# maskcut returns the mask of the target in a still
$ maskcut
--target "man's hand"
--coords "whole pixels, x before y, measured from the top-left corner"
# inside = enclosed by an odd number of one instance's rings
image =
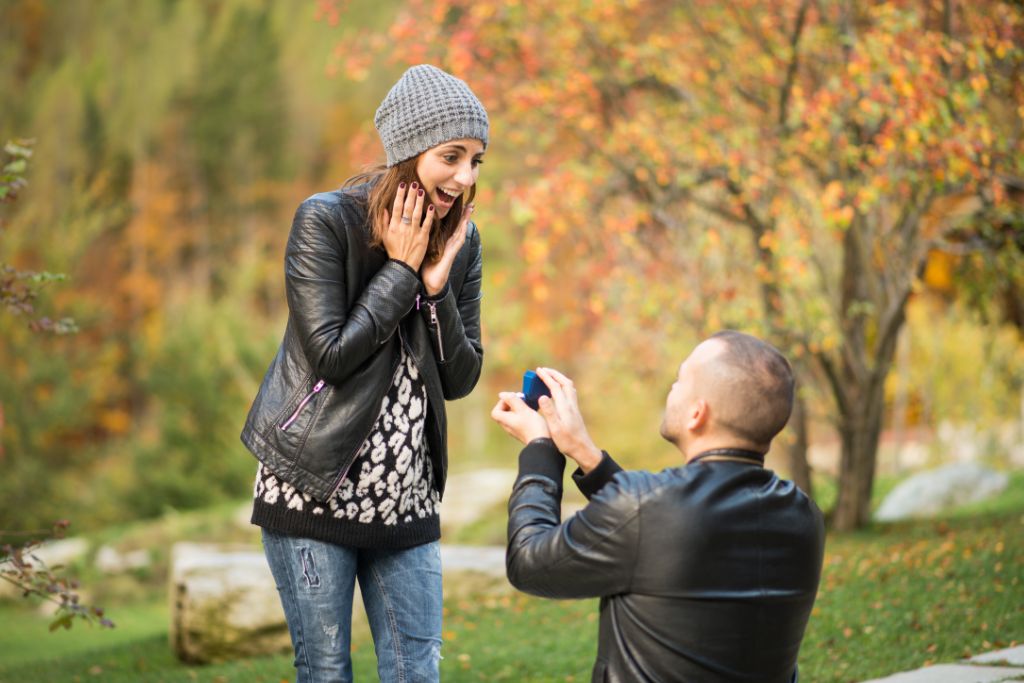
[[[538,411],[545,421],[551,437],[560,451],[576,462],[584,473],[588,473],[599,464],[603,456],[590,437],[579,409],[576,390],[573,383],[569,378],[557,371],[549,368],[538,368],[536,372],[551,391],[551,398],[541,396],[538,403],[539,407]]]
[[[525,445],[534,439],[551,437],[548,428],[543,417],[524,403],[519,394],[511,392],[501,392],[499,396],[499,400],[491,412],[491,417],[509,434]]]

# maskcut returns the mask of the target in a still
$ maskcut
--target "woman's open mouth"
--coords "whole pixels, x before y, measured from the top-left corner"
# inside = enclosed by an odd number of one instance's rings
[[[436,190],[436,191],[439,202],[449,207],[455,202],[459,195],[448,192],[439,187]]]

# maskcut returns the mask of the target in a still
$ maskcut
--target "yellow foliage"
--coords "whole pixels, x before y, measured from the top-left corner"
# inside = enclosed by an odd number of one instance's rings
[[[123,435],[130,431],[132,423],[131,415],[125,410],[118,408],[112,408],[102,412],[99,417],[99,423],[102,428],[112,435]]]
[[[526,241],[523,245],[523,250],[525,259],[528,264],[536,264],[545,261],[548,256],[549,250],[549,245],[546,240],[536,239],[532,239]]]
[[[955,266],[958,260],[956,256],[943,251],[933,250],[928,253],[923,279],[928,287],[938,292],[949,293],[953,291],[953,278]]]

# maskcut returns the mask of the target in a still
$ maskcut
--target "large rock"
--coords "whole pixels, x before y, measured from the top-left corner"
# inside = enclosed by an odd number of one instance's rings
[[[884,500],[875,515],[877,521],[893,521],[911,518],[931,517],[955,507],[987,499],[1003,491],[1008,484],[1008,476],[972,462],[959,462],[916,474],[896,486]]]
[[[291,652],[291,643],[276,586],[263,553],[252,549],[182,543],[177,543],[172,550],[170,580],[171,621],[170,638],[172,647],[178,659],[191,663],[207,663],[281,652]]]
[[[94,561],[95,567],[104,574],[116,574],[136,570],[144,569],[150,566],[151,560],[149,551],[145,549],[139,549],[121,552],[111,545],[103,545],[97,552]]]

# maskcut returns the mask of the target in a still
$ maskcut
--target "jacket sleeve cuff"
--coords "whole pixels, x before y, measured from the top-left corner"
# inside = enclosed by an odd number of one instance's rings
[[[403,267],[418,279],[420,274],[405,262],[401,260],[393,258],[389,258],[389,262],[390,261],[399,265]]]
[[[519,478],[531,474],[547,477],[556,483],[560,489],[565,467],[565,459],[558,450],[551,439],[546,438],[532,440],[522,450],[519,457]]]
[[[602,451],[602,458],[598,465],[588,473],[584,474],[579,467],[572,473],[572,478],[581,492],[588,500],[594,495],[618,473],[623,470],[606,451]]]
[[[426,294],[426,290],[424,286],[423,290],[423,294],[421,297],[421,301],[436,302],[443,300],[447,295],[451,287],[450,282],[446,282],[440,291],[434,295],[430,295]]]

